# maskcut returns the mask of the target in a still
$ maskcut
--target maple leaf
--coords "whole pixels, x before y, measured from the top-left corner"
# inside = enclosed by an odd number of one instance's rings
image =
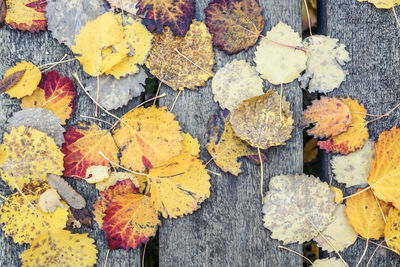
[[[306,54],[302,51],[281,45],[270,41],[270,40],[292,46],[297,47],[302,47],[301,38],[298,33],[293,30],[290,26],[280,22],[268,32],[266,36],[269,39],[262,38],[259,45],[257,47],[254,60],[256,64],[256,69],[262,75],[260,76],[273,84],[278,84],[289,83],[301,75],[300,74],[306,67]]]
[[[145,14],[145,18],[142,23],[147,26],[150,31],[156,30],[157,34],[163,32],[164,26],[169,26],[174,34],[184,36],[189,29],[191,22],[194,17],[195,9],[195,0],[139,0],[139,1],[136,7],[138,8],[137,15],[141,15]]]
[[[14,187],[14,182],[20,189],[25,184],[35,180],[47,180],[47,174],[49,173],[61,175],[63,170],[62,162],[63,156],[52,138],[41,132],[31,128],[25,128],[25,126],[21,126],[17,128],[12,128],[10,134],[6,133],[4,134],[3,143],[0,147],[0,172],[2,179],[8,183],[12,187]]]
[[[380,239],[383,235],[384,230],[385,226],[385,222],[382,216],[387,216],[390,206],[384,202],[375,198],[374,193],[370,190],[366,191],[347,199],[345,212],[348,218],[350,224],[356,232],[360,235],[365,238],[372,239]],[[363,189],[358,189],[357,192],[359,192]]]
[[[189,29],[185,37],[177,36],[173,36],[172,31],[167,27],[162,34],[156,34],[153,39],[152,44],[152,48],[146,62],[146,66],[149,68],[151,73],[161,81],[175,90],[182,90],[185,88],[195,90],[197,86],[203,86],[208,79],[212,76],[212,71],[215,60],[215,55],[212,44],[211,35],[208,31],[207,26],[201,22],[194,20]]]
[[[333,213],[336,207],[334,200],[334,194],[329,188],[328,184],[322,182],[316,177],[303,174],[301,175],[284,175],[276,176],[270,179],[269,190],[265,197],[265,202],[263,207],[264,219],[264,226],[272,231],[272,238],[281,240],[284,244],[297,242],[300,244],[310,240],[318,235],[318,231],[322,231],[334,220]]]
[[[396,5],[400,5],[400,0],[357,0],[360,2],[367,2],[372,4],[375,5],[376,8],[385,9],[389,9],[395,6]]]
[[[214,101],[219,103],[222,109],[226,108],[230,111],[232,111],[244,100],[263,94],[263,81],[258,75],[257,70],[244,60],[234,60],[217,71],[212,81],[212,91],[214,95]]]
[[[51,188],[56,189],[59,195],[73,208],[77,209],[81,209],[85,207],[86,205],[86,200],[78,193],[61,177],[56,175],[50,174],[46,177],[48,177],[49,184]]]
[[[41,77],[41,73],[39,69],[33,64],[30,62],[22,61],[18,63],[13,67],[8,69],[4,75],[4,80],[11,76],[20,71],[24,71],[23,75],[15,85],[8,89],[5,93],[9,95],[10,97],[14,97],[19,99],[25,96],[31,95],[36,88],[40,81]]]
[[[231,116],[230,122],[234,131],[241,139],[246,141],[252,146],[266,149],[272,146],[282,145],[291,137],[291,133],[293,129],[293,113],[290,109],[290,103],[285,100],[283,96],[280,106],[280,97],[272,88],[268,92],[262,95],[245,100],[235,109]]]
[[[190,155],[198,157],[200,152],[200,145],[198,139],[197,139],[193,137],[188,133],[182,133],[183,140],[182,143],[182,149],[181,153],[185,153]]]
[[[0,82],[0,94],[10,89],[14,86],[20,81],[26,70],[22,70],[15,72],[6,77],[2,80]]]
[[[318,259],[313,262],[312,267],[346,267],[348,266],[344,264],[343,261],[337,258],[325,258],[323,259]]]
[[[238,0],[213,0],[204,11],[206,17],[205,22],[213,36],[213,44],[219,48],[219,49],[231,54],[237,53],[254,45],[257,41],[260,34],[264,28],[264,20],[262,16],[262,9],[257,0],[246,0],[242,1]]]
[[[400,150],[398,145],[398,141],[400,138],[400,129],[395,126],[390,130],[386,130],[379,135],[378,141],[375,145],[375,157],[373,161],[372,168],[368,179],[368,183],[371,187],[378,198],[386,202],[391,202],[395,208],[400,208],[400,193],[398,189],[400,186],[400,169],[399,165],[400,157]]]
[[[182,154],[169,160],[162,165],[149,171],[148,184],[150,188],[149,192],[155,208],[165,218],[176,218],[183,215],[190,214],[194,211],[200,208],[200,203],[209,197],[210,193],[210,178],[201,161],[195,157],[187,154]]]
[[[97,76],[102,74],[123,60],[130,51],[127,44],[123,27],[119,22],[118,17],[111,12],[108,12],[89,22],[84,26],[81,29],[79,33],[75,38],[75,44],[71,48],[82,65],[85,72],[92,76]]]
[[[98,166],[100,165],[110,167],[109,160],[105,159],[99,152],[101,152],[109,159],[114,162],[118,162],[118,149],[109,131],[100,129],[100,127],[93,123],[78,122],[77,126],[70,127],[65,134],[65,142],[62,147],[61,151],[65,154],[64,161],[64,175],[78,179],[84,179],[89,178],[87,174],[87,169],[91,166],[95,165]]]
[[[372,167],[372,164],[374,156],[374,141],[368,140],[365,144],[362,149],[356,151],[344,156],[333,156],[333,159],[331,161],[333,174],[335,174],[335,180],[341,183],[345,183],[347,187],[359,185],[367,185],[368,181],[368,176]]]
[[[138,8],[136,6],[139,1],[140,0],[106,0],[110,5],[113,8],[120,9],[133,15],[137,15]]]
[[[400,247],[399,240],[400,232],[398,227],[400,223],[400,212],[399,210],[395,208],[391,208],[389,211],[388,215],[386,218],[386,223],[384,231],[384,235],[386,243],[389,247],[393,249],[399,254],[400,254]]]
[[[143,171],[147,168],[157,167],[172,157],[176,156],[182,151],[182,136],[180,130],[179,122],[175,120],[175,115],[167,111],[165,107],[159,108],[152,106],[148,108],[141,107],[131,110],[122,117],[119,127],[115,128],[113,135],[115,142],[121,150],[121,161],[122,165],[136,171]]]
[[[314,35],[305,39],[303,43],[308,55],[306,72],[299,80],[303,89],[308,88],[308,92],[316,92],[326,93],[330,92],[339,86],[345,79],[347,73],[340,67],[350,60],[349,54],[345,49],[345,45],[342,44],[338,44],[338,39],[333,39],[327,36]]]
[[[53,230],[49,232],[45,232],[33,241],[29,249],[22,252],[20,256],[22,264],[22,266],[30,267],[41,266],[94,266],[97,262],[97,250],[93,239],[89,238],[87,233],[81,234],[73,234],[66,230]]]
[[[314,124],[314,127],[306,131],[308,135],[314,135],[315,138],[323,138],[332,136],[337,135],[347,130],[352,120],[352,118],[349,107],[341,100],[336,98],[323,97],[319,100],[313,100],[312,105],[307,108],[304,112],[301,119],[299,126],[303,128],[308,126],[310,124]]]
[[[5,20],[6,23],[13,28],[23,31],[38,32],[46,29],[47,21],[44,15],[47,2],[46,0],[14,0],[12,1],[7,1],[7,10]]]
[[[319,235],[313,239],[315,240],[322,249],[328,252],[342,251],[354,243],[357,239],[357,234],[350,225],[346,216],[345,211],[346,206],[342,204],[338,205],[334,213],[334,221],[330,224],[327,227],[323,232],[322,230],[322,235]]]
[[[12,128],[17,128],[20,126],[30,127],[39,131],[45,133],[54,140],[57,145],[60,146],[64,143],[64,138],[63,134],[65,130],[61,125],[61,120],[52,112],[48,110],[40,108],[28,108],[14,113],[12,117],[8,121],[6,127],[6,131],[10,132]]]
[[[22,99],[21,104],[21,108],[29,108],[36,107],[48,109],[61,119],[62,126],[66,123],[66,120],[70,118],[73,111],[75,107],[75,100],[77,93],[72,80],[67,77],[61,76],[57,71],[51,71],[45,74],[44,74],[38,88],[34,92],[31,96],[27,96]]]
[[[357,100],[353,100],[348,97],[347,99],[342,98],[343,102],[349,107],[351,115],[352,120],[347,131],[333,137],[326,141],[322,141],[318,142],[319,148],[327,150],[327,152],[331,151],[334,153],[348,154],[348,153],[356,150],[362,147],[367,140],[369,136],[368,131],[366,127],[367,123],[365,120],[366,116],[366,111],[362,104],[359,104]]]

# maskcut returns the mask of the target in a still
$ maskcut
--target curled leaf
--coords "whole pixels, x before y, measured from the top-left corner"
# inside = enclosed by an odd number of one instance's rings
[[[56,189],[60,196],[72,207],[76,209],[81,209],[85,207],[86,205],[86,200],[78,193],[61,177],[57,175],[50,174],[46,177],[48,177],[49,184],[52,188]]]
[[[4,79],[0,81],[0,94],[10,89],[14,86],[20,81],[26,70],[19,70],[21,71],[17,71],[4,78]],[[1,1],[4,1],[2,0],[0,1],[0,5],[1,5]],[[0,23],[1,26],[1,21]],[[0,19],[1,20],[1,17]]]

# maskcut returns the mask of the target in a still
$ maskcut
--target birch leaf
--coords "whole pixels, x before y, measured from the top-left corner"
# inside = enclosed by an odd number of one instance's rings
[[[47,25],[47,21],[44,15],[47,2],[46,0],[13,0],[11,1],[7,1],[7,5],[5,21],[10,27],[23,31],[37,32],[45,30]]]
[[[4,75],[4,79],[5,79],[16,73],[20,71],[24,71],[22,76],[17,83],[5,92],[7,94],[11,97],[19,99],[25,96],[30,96],[36,89],[41,79],[42,75],[39,69],[33,64],[31,62],[21,61],[11,68],[6,71]]]

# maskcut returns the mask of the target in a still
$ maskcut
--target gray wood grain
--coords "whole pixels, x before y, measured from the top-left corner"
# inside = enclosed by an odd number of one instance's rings
[[[367,3],[360,3],[355,0],[325,0],[326,8],[326,34],[338,39],[346,45],[351,57],[351,62],[347,64],[349,71],[346,81],[337,89],[329,95],[334,96],[350,96],[359,100],[371,114],[384,114],[400,102],[400,70],[399,66],[400,58],[400,30],[397,26],[391,10],[380,10]],[[398,110],[390,116],[368,125],[370,136],[375,142],[380,132],[399,124],[400,111]],[[394,253],[379,247],[369,266],[400,266],[400,257]],[[362,254],[366,241],[359,240],[342,254],[350,266],[355,266]],[[366,256],[360,266],[365,266],[376,246],[370,243]],[[331,172],[329,162],[325,161],[327,171],[325,177],[330,177]],[[356,190],[344,190],[344,194],[348,195]],[[397,6],[396,11],[400,11]],[[343,185],[338,185],[343,189]]]
[[[262,208],[259,190],[260,186],[260,167],[253,164],[247,160],[243,160],[242,173],[238,178],[224,173],[212,163],[206,167],[223,175],[219,176],[211,175],[211,197],[202,204],[202,208],[193,214],[174,220],[164,220],[163,225],[160,229],[160,266],[302,266],[302,258],[277,248],[278,242],[270,238],[270,232],[262,226]],[[206,125],[210,115],[215,114],[219,109],[218,104],[214,102],[209,80],[206,87],[200,88],[198,92],[186,90],[179,98],[173,111],[176,115],[184,130],[199,139],[202,149],[201,158],[206,162],[211,158],[206,151],[207,133]],[[269,178],[282,173],[302,173],[302,133],[297,127],[293,132],[293,136],[286,146],[281,146],[268,150],[265,170],[264,193],[268,188]],[[264,10],[263,14],[266,22],[264,33],[281,20],[290,25],[297,31],[301,31],[301,12],[300,1],[278,0],[260,0]],[[288,97],[295,115],[295,121],[298,123],[302,108],[302,93],[297,82],[284,86],[284,95]],[[242,52],[235,56],[228,56],[222,52],[217,51],[215,71],[234,59],[245,59],[253,64],[254,48],[247,52]],[[171,106],[177,92],[164,86],[163,90],[168,96],[160,100],[161,105]],[[196,4],[196,18],[204,21],[204,9],[210,1],[198,0]],[[289,247],[302,253],[302,246],[293,245]],[[266,83],[264,90],[269,89],[270,85]]]
[[[4,74],[5,71],[21,60],[30,61],[38,66],[46,63],[58,61],[64,54],[68,54],[68,58],[73,58],[71,51],[65,46],[59,44],[56,40],[52,38],[50,32],[44,32],[35,34],[27,33],[23,33],[4,26],[0,30],[0,73]],[[11,238],[6,238],[3,231],[0,231],[0,266],[20,266],[19,254],[29,246],[18,246],[14,244]],[[128,252],[121,250],[111,251],[108,260],[107,266],[140,266],[141,253],[141,249],[133,250],[132,249]],[[75,123],[79,120],[84,120],[79,115],[94,116],[94,105],[81,89],[78,89],[77,107],[72,119],[68,122],[67,127]],[[106,256],[108,247],[105,238],[104,232],[94,223],[93,229],[84,227],[80,232],[89,232],[89,236],[95,239],[98,252],[98,266],[103,266]],[[0,138],[2,139],[6,119],[10,117],[14,111],[19,110],[19,100],[11,99],[3,93],[0,97]],[[79,193],[83,195],[87,201],[87,207],[91,207],[98,193],[94,186],[82,181],[67,179]],[[76,61],[60,65],[55,68],[61,75],[70,77],[72,80],[72,74],[77,72],[82,79],[85,75],[79,63]],[[135,106],[140,102],[140,98],[131,101],[128,106],[115,112],[116,115],[120,116]],[[11,193],[6,184],[0,179],[0,194],[7,195]],[[104,114],[100,113],[100,117],[105,120],[113,123],[115,121]],[[102,128],[109,128],[109,124],[99,123]]]

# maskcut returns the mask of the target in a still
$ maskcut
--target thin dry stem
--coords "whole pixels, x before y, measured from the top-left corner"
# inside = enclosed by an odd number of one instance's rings
[[[262,204],[264,204],[263,186],[263,161],[261,155],[260,148],[258,145],[257,149],[260,162],[261,173],[260,182],[260,189]]]
[[[287,250],[301,257],[306,260],[312,265],[313,263],[310,259],[299,253],[293,250],[283,246],[279,245],[276,247]]]
[[[208,169],[206,169],[207,171],[215,175],[220,176],[221,176],[221,174],[210,170]]]
[[[367,263],[366,267],[368,267],[373,257],[382,244],[385,240],[382,240],[379,244],[374,250]]]
[[[160,91],[160,89],[162,85],[163,84],[161,80],[160,79],[156,94],[156,97],[157,97]],[[157,98],[155,98],[154,99],[153,105],[157,104],[156,103]]]
[[[98,104],[99,99],[100,83],[99,79],[99,75],[97,75],[97,84],[96,97],[96,101]],[[95,110],[95,117],[98,117],[98,105],[96,105]]]
[[[147,241],[144,246],[142,256],[141,267],[145,267],[145,255],[148,243]]]
[[[281,82],[280,89],[280,100],[279,98],[280,102],[280,119],[282,122],[282,101],[283,89],[283,85]]]
[[[203,71],[207,74],[213,77],[214,75],[215,74],[211,73],[200,66],[191,60],[186,56],[179,51],[179,50],[175,48],[174,51],[177,53],[192,64],[197,67]]]
[[[374,197],[376,202],[377,202],[378,206],[380,210],[380,212],[385,223],[385,224],[387,223],[386,218],[386,216],[385,216],[380,203],[376,196],[375,195],[373,191],[372,192]]]
[[[104,261],[103,267],[107,267],[106,266],[108,262],[108,258],[110,253],[110,249],[108,249],[106,254],[105,263]]]
[[[63,61],[63,60],[69,55],[65,54],[64,55],[59,61],[55,62],[46,63],[37,67],[40,69],[41,69],[45,67],[45,66],[49,66]]]
[[[134,174],[148,176],[150,175],[147,174],[133,171],[122,166],[114,162],[106,156],[104,154],[102,151],[99,151],[99,154],[104,158],[110,162],[111,164],[116,166],[124,170]]]
[[[310,36],[312,36],[312,29],[310,16],[308,6],[307,0],[302,1],[304,2],[305,10],[306,8],[307,17],[308,21],[309,31]]]
[[[367,187],[362,190],[357,192],[345,197],[343,197],[343,200],[359,195],[370,189],[371,189],[371,185]]]
[[[395,10],[395,8],[393,5],[392,9],[394,16],[396,20],[397,25],[400,29],[400,23],[399,19]]]
[[[173,112],[171,111],[173,110],[178,99],[178,98],[182,92],[184,90],[179,90],[179,91],[169,111],[169,112]]]
[[[366,241],[366,245],[362,255],[359,260],[356,266],[357,267],[361,264],[362,261],[366,254],[368,247],[369,241],[368,243],[369,239],[367,237]]]
[[[113,124],[107,121],[94,117],[82,115],[80,115],[80,117],[90,119],[99,121],[103,123],[105,123],[109,125],[113,126]]]

